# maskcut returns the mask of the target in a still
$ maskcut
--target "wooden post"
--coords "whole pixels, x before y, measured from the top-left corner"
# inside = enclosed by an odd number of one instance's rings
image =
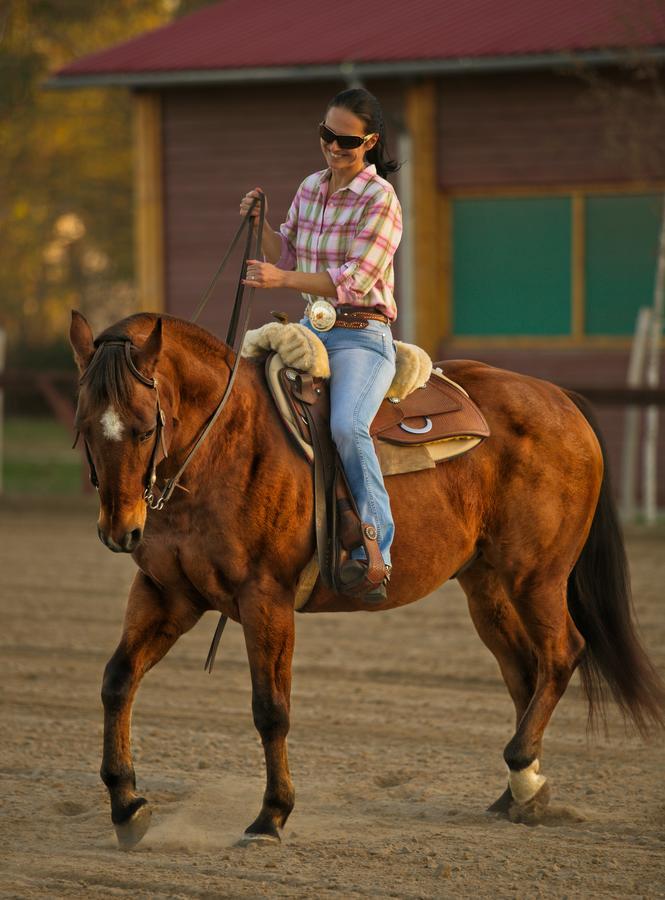
[[[648,361],[647,365],[646,382],[649,387],[656,387],[660,379],[660,346],[663,329],[663,318],[665,310],[665,197],[664,199],[659,246],[659,254],[656,269],[653,306],[652,311]],[[646,523],[654,524],[657,516],[657,461],[659,414],[657,406],[647,408],[644,444],[644,503]]]
[[[621,509],[625,519],[631,521],[635,518],[636,507],[637,455],[641,416],[641,410],[634,406],[628,406],[626,410],[623,441],[621,492]],[[650,307],[644,307],[639,310],[631,352],[628,371],[627,382],[629,387],[637,387],[643,385],[644,368],[647,340],[650,329],[652,311]]]
[[[4,390],[0,384],[0,496],[4,491]],[[4,372],[6,355],[6,332],[0,328],[0,375]]]
[[[139,92],[134,95],[135,201],[135,250],[138,309],[146,311],[163,311],[165,306],[165,271],[164,248],[161,101],[159,93]]]
[[[432,79],[414,84],[408,88],[406,103],[406,119],[412,142],[412,181],[413,215],[411,220],[413,249],[413,315],[415,341],[431,354],[435,354],[444,332],[445,315],[442,306],[441,262],[442,248],[440,244],[442,237],[440,232],[438,188],[436,174],[436,84]]]
[[[578,341],[583,341],[585,333],[585,258],[586,217],[585,210],[585,197],[577,191],[572,198],[572,289],[571,330],[573,338]]]
[[[403,224],[403,232],[399,250],[397,274],[397,300],[401,340],[412,343],[416,341],[415,318],[414,251],[414,237],[415,219],[413,207],[413,140],[410,132],[406,129],[399,132],[397,144],[398,159],[403,162],[395,180],[402,210]]]
[[[436,251],[438,292],[437,297],[437,314],[441,329],[441,336],[446,340],[452,336],[454,326],[453,317],[453,244],[454,235],[453,224],[453,200],[449,193],[441,193],[439,197],[437,226],[439,234],[439,242]]]

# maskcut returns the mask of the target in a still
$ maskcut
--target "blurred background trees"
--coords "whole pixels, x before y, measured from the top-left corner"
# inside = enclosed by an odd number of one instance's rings
[[[0,8],[0,325],[8,334],[10,357],[23,365],[62,357],[70,307],[80,308],[96,323],[131,312],[134,307],[133,266],[131,125],[130,98],[127,90],[97,89],[67,91],[44,88],[50,74],[71,60],[135,36],[206,4],[200,0],[113,0],[7,0]]]

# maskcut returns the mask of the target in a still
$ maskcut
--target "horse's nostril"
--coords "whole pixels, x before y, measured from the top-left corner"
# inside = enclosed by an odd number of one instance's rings
[[[142,537],[142,528],[136,528],[127,534],[125,544],[128,550],[133,550],[137,546],[140,541]]]
[[[126,532],[120,544],[120,549],[125,552],[132,552],[140,541],[142,536],[142,529],[137,528],[133,530]]]

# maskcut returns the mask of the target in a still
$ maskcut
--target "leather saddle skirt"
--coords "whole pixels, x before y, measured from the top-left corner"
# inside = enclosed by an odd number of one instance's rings
[[[490,435],[490,431],[484,416],[462,387],[445,376],[440,364],[436,364],[429,381],[400,401],[384,400],[370,428],[384,476],[434,467],[436,463],[468,451]],[[271,354],[266,361],[266,374],[268,385],[284,423],[295,438],[306,457],[311,461],[313,457],[310,434],[302,404],[312,405],[322,401],[327,405],[328,386],[326,379],[318,379],[291,367],[285,366],[277,354]]]
[[[445,376],[438,365],[426,385],[418,388],[401,401],[384,400],[369,430],[372,437],[398,445],[408,445],[428,443],[458,437],[476,437],[483,439],[489,435],[489,428],[480,410],[462,387]]]

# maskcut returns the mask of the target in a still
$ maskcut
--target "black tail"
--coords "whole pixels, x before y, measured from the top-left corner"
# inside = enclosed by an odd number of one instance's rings
[[[665,726],[665,685],[649,659],[636,632],[628,566],[621,529],[610,483],[605,446],[592,408],[584,398],[571,392],[566,392],[591,425],[601,446],[605,468],[599,499],[587,541],[569,579],[567,597],[569,612],[577,628],[586,641],[586,648],[580,666],[581,679],[589,702],[589,726],[595,726],[597,713],[605,722],[605,704],[607,686],[626,717],[631,718],[640,733],[645,736],[652,726]]]

